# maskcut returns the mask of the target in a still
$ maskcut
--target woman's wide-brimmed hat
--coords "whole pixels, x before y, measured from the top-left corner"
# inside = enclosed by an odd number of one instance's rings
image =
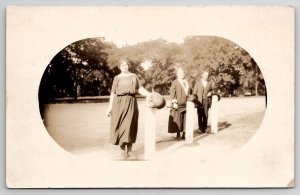
[[[162,96],[162,95],[156,92],[152,92],[151,97],[150,97],[154,108],[161,109],[165,107],[166,103],[165,99]]]

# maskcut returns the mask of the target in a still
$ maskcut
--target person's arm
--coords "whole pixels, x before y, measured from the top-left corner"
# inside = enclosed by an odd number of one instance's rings
[[[150,97],[151,97],[151,93],[146,90],[140,83],[138,76],[135,73],[136,82],[136,86],[135,86],[137,90],[138,93],[144,96],[146,96],[146,102],[149,107],[153,107],[153,104]]]
[[[115,95],[114,93],[111,93],[109,101],[109,105],[106,115],[109,116],[111,115],[112,110],[112,106]]]
[[[194,86],[193,90],[193,94],[196,95],[197,99],[197,103],[201,105],[202,105],[202,90],[199,90],[199,86],[203,86],[202,85],[200,82],[202,81],[197,81]]]
[[[146,96],[146,102],[149,107],[153,107],[153,104],[151,100],[151,93],[147,91],[144,87],[140,86],[138,89],[138,93],[144,96]]]
[[[213,94],[215,87],[216,89],[215,84],[213,81],[210,81],[209,84],[209,91],[207,95],[207,97],[208,97],[212,96],[212,92]]]
[[[106,113],[107,116],[110,116],[111,115],[113,102],[115,95],[116,91],[117,77],[114,77],[114,78],[113,82],[110,96],[109,101],[109,105],[108,109]]]
[[[191,94],[197,95],[198,89],[198,81],[197,81],[194,86],[193,89],[193,93]]]
[[[188,95],[194,94],[193,93],[192,83],[190,82],[188,82],[189,87],[188,91]]]
[[[144,87],[140,86],[138,90],[138,93],[142,95],[147,97],[151,95],[151,93],[147,91]]]
[[[197,81],[194,87],[195,93],[194,93],[197,97],[197,104],[201,107],[203,107],[202,102],[203,104],[203,88],[202,81]]]
[[[178,108],[178,102],[176,98],[176,85],[174,81],[173,80],[170,90],[170,94],[171,106],[176,109]]]

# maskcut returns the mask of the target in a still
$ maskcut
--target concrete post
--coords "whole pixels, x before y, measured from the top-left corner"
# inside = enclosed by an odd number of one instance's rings
[[[146,159],[150,159],[154,156],[155,152],[155,145],[156,141],[155,138],[156,124],[156,120],[155,116],[156,110],[152,108],[146,107],[145,118],[145,128],[144,141],[145,139],[144,146],[144,158]]]
[[[218,97],[217,95],[213,95],[212,98],[212,102],[210,115],[211,121],[211,133],[213,133],[213,134],[217,133],[218,129]]]
[[[185,131],[185,142],[188,143],[192,143],[193,141],[193,132],[194,126],[193,128],[194,120],[194,112],[195,106],[193,102],[191,101],[187,101],[186,110],[186,114]]]

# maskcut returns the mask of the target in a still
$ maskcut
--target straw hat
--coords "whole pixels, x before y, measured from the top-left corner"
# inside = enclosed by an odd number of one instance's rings
[[[160,109],[164,107],[166,105],[166,101],[165,100],[162,96],[162,95],[156,92],[152,92],[151,97],[150,96],[153,106],[154,107]]]

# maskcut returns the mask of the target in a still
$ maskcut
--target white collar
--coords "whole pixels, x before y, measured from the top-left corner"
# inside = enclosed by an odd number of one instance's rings
[[[205,88],[206,86],[208,82],[209,81],[205,80],[201,79],[202,84]]]
[[[178,80],[180,84],[184,90],[186,95],[188,94],[189,85],[187,81],[184,79],[178,79]],[[184,86],[185,83],[185,88]]]

